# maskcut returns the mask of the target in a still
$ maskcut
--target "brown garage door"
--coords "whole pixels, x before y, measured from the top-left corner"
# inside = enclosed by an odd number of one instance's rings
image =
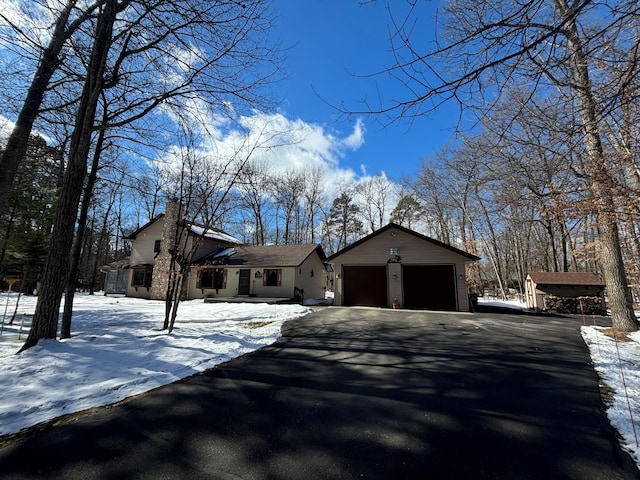
[[[411,308],[437,310],[457,310],[455,274],[453,265],[403,265],[403,271],[402,275],[404,294],[404,308]]]
[[[343,305],[351,306],[351,305],[374,306],[384,307],[388,306],[387,297],[386,265],[378,265],[374,266],[343,266]]]

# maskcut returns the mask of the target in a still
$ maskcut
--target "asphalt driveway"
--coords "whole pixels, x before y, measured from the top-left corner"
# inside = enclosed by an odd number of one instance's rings
[[[588,352],[579,335],[580,319],[486,313],[462,314],[332,307],[285,324],[282,338],[274,345],[130,401],[46,430],[0,450],[0,478],[102,479],[129,478],[276,479],[330,479],[353,478],[388,479],[637,479],[639,473],[620,449],[604,413]]]

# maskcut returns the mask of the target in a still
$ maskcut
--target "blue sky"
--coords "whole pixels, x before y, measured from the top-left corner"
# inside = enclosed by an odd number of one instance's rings
[[[432,154],[452,137],[458,113],[456,105],[445,105],[429,118],[420,118],[411,125],[407,122],[384,127],[376,117],[358,116],[345,118],[323,101],[338,105],[343,103],[353,110],[363,109],[362,99],[375,102],[379,94],[385,103],[393,99],[406,98],[407,92],[396,82],[389,82],[385,76],[361,77],[379,71],[392,63],[388,31],[390,21],[384,0],[362,6],[358,0],[326,0],[321,2],[309,0],[275,0],[279,12],[277,35],[289,46],[287,67],[288,79],[279,84],[278,93],[283,100],[281,108],[285,116],[321,125],[328,131],[344,136],[350,133],[357,118],[362,118],[365,127],[364,144],[357,149],[344,152],[339,161],[340,167],[351,169],[358,175],[374,175],[384,170],[391,179],[415,172],[421,159]],[[440,2],[422,2],[424,7],[419,16],[425,37],[432,37],[434,28],[433,17]],[[405,2],[394,0],[399,7]]]
[[[272,0],[278,13],[273,34],[287,49],[287,61],[284,67],[286,78],[274,86],[276,95],[281,101],[278,112],[256,112],[240,119],[243,129],[217,128],[219,119],[213,118],[208,124],[208,130],[213,132],[210,142],[212,152],[232,150],[241,142],[238,138],[248,132],[250,138],[257,139],[265,130],[274,136],[255,156],[257,161],[266,162],[275,172],[320,167],[325,173],[326,183],[332,186],[385,172],[387,177],[396,181],[417,171],[420,161],[434,153],[452,137],[458,114],[456,104],[441,107],[429,117],[383,126],[381,119],[364,115],[343,116],[329,104],[345,105],[348,110],[365,110],[364,99],[375,105],[379,98],[386,105],[395,99],[407,99],[407,92],[399,83],[390,81],[385,75],[370,76],[393,64],[389,39],[390,17],[385,0],[370,2],[354,0]],[[434,35],[434,17],[441,2],[425,0],[419,2],[420,10],[417,15],[420,24],[417,32],[420,48],[427,48]],[[389,0],[398,16],[406,5],[405,0]],[[4,137],[2,130],[9,128],[0,116],[0,137]],[[159,160],[164,161],[167,153],[160,151]],[[29,23],[34,19],[21,17],[22,21]]]

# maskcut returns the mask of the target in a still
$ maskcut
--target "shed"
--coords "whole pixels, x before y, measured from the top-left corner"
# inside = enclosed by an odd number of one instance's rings
[[[525,286],[525,300],[527,308],[540,311],[546,309],[545,299],[549,296],[562,297],[573,297],[590,296],[600,297],[603,310],[604,310],[604,284],[598,275],[590,272],[530,272],[527,276]]]
[[[480,259],[476,256],[396,224],[391,223],[328,257],[335,271],[335,281],[334,304],[348,306],[354,305],[439,310],[468,311],[470,306],[464,265]]]

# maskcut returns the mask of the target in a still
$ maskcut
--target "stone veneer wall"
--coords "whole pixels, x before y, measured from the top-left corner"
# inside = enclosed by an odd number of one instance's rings
[[[179,206],[178,202],[168,202],[165,208],[165,212],[164,221],[162,229],[160,251],[156,259],[153,270],[152,282],[150,292],[150,298],[156,300],[165,300],[169,276],[171,260],[171,256],[169,250],[175,247],[177,235],[177,227],[179,219]]]

